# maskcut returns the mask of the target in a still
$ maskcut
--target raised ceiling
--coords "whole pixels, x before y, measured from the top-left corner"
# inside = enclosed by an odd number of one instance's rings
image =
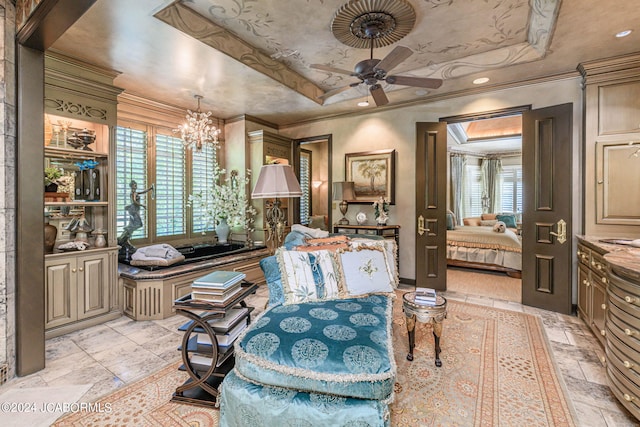
[[[224,120],[245,114],[283,125],[333,115],[359,111],[355,104],[367,94],[359,88],[350,89],[323,102],[317,97],[326,91],[357,81],[354,77],[310,69],[313,62],[351,71],[356,63],[369,57],[369,50],[350,47],[337,40],[331,30],[332,18],[345,0],[187,0],[175,2],[167,0],[98,0],[51,48],[71,57],[120,72],[114,83],[129,93],[183,108],[194,108],[194,94],[204,95],[202,106]],[[471,83],[475,77],[490,77],[490,82],[483,88],[499,88],[543,79],[578,75],[576,68],[579,63],[637,52],[640,45],[640,9],[635,0],[617,0],[614,5],[597,0],[408,0],[415,10],[416,20],[413,30],[397,43],[375,49],[374,57],[380,59],[398,45],[409,47],[415,53],[394,70],[394,74],[444,78],[444,84],[438,89],[429,90],[393,85],[385,87],[391,107],[470,90],[483,90]],[[614,34],[625,29],[635,29],[627,38],[616,39]]]

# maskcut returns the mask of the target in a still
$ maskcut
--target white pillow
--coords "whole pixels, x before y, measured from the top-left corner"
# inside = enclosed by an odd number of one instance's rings
[[[376,240],[364,238],[352,238],[349,243],[351,247],[356,249],[359,247],[382,247],[385,249],[388,266],[388,268],[392,275],[395,289],[399,284],[399,273],[397,267],[397,242],[393,239]]]
[[[308,252],[296,251],[288,251],[280,247],[276,252],[276,256],[281,274],[284,294],[284,305],[306,302],[327,300],[340,298],[343,294],[340,277],[336,272],[336,262],[331,251],[321,250]]]
[[[372,293],[394,293],[394,279],[390,270],[385,250],[381,247],[361,248],[346,251],[336,254],[339,258],[340,262],[341,275],[344,281],[344,286],[348,297],[363,296]]]

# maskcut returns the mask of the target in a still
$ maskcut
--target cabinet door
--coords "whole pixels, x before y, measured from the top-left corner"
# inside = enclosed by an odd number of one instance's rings
[[[589,273],[588,269],[580,265],[578,269],[578,312],[589,325],[591,317],[591,285],[590,280]]]
[[[598,275],[592,274],[592,299],[593,303],[592,306],[592,328],[598,339],[603,343],[605,338],[603,334],[605,329],[604,327],[605,323],[606,307],[606,294],[604,286],[596,281],[599,280]]]
[[[97,255],[89,255],[77,257],[77,290],[78,300],[77,305],[78,319],[81,319],[109,312],[109,293],[108,254],[99,254]]]
[[[76,308],[77,300],[77,292],[75,276],[76,266],[75,257],[61,259],[61,258],[45,261],[45,328],[47,329],[73,322],[77,319],[77,312]]]

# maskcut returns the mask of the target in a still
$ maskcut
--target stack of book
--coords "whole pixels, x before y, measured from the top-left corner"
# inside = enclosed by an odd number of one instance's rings
[[[191,296],[192,300],[198,300],[223,304],[237,294],[241,289],[242,280],[246,277],[245,273],[229,271],[215,271],[195,280],[191,286]]]
[[[416,287],[415,303],[423,305],[436,305],[436,293],[435,289],[429,288],[420,287]]]

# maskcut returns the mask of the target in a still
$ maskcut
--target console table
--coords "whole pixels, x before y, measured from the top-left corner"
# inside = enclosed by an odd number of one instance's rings
[[[250,322],[250,314],[254,308],[246,305],[245,299],[250,295],[256,292],[258,285],[245,281],[236,295],[224,303],[215,303],[191,299],[191,293],[175,301],[174,307],[177,313],[191,319],[178,329],[185,331],[180,349],[183,362],[179,369],[187,372],[189,377],[183,385],[177,387],[171,401],[210,407],[215,404],[218,394],[217,388],[227,374],[234,367],[233,344],[227,345],[225,351],[221,351],[216,334],[209,322],[219,319],[223,319],[232,308],[240,307],[247,308],[247,314],[238,318],[229,328],[230,329],[242,321]],[[205,334],[208,338],[205,343],[199,339],[198,334]]]

